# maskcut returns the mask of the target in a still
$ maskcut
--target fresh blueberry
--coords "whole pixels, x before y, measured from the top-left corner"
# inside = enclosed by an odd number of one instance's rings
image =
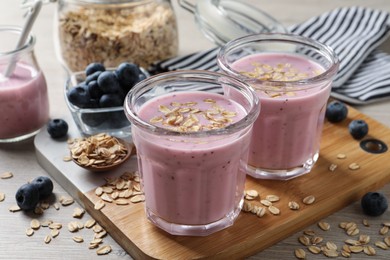
[[[107,93],[116,93],[122,91],[117,77],[114,72],[110,71],[103,71],[99,76],[97,80],[97,82],[102,92]]]
[[[46,198],[52,194],[53,188],[53,183],[50,178],[49,178],[45,176],[39,176],[32,181],[31,184],[35,185],[38,189],[39,193],[39,199],[43,199]]]
[[[54,120],[50,120],[47,126],[47,131],[53,139],[54,138],[60,138],[66,136],[68,131],[68,126],[67,122],[62,119],[52,119]]]
[[[91,127],[96,127],[100,125],[106,121],[107,120],[107,116],[106,113],[83,113],[81,116],[81,118],[84,124]]]
[[[127,93],[138,81],[139,83],[139,76],[141,72],[139,67],[136,64],[132,63],[121,63],[118,67],[115,72],[118,78],[120,84],[125,93]]]
[[[386,211],[388,207],[388,203],[386,198],[382,193],[376,192],[368,192],[362,197],[361,202],[361,206],[363,210],[364,213],[370,216],[377,216],[381,215]]]
[[[89,94],[92,100],[93,99],[100,99],[100,98],[103,94],[103,93],[98,84],[96,80],[92,80],[94,81],[90,81],[87,86]]]
[[[327,106],[326,113],[325,115],[329,122],[335,123],[343,121],[347,116],[348,112],[348,110],[347,106],[343,103],[339,101],[331,101]]]
[[[17,191],[15,197],[18,206],[23,210],[30,210],[34,209],[37,205],[39,201],[39,191],[37,186],[30,183],[29,183],[22,185]]]
[[[364,120],[354,120],[350,122],[349,127],[349,131],[353,138],[357,139],[361,139],[365,136],[366,136],[369,130],[368,125]]]
[[[87,85],[92,81],[97,81],[97,80],[99,76],[102,72],[103,71],[97,71],[92,74],[86,77],[85,81],[85,85],[86,83]]]
[[[120,128],[129,126],[129,122],[126,116],[123,111],[117,111],[110,113],[110,126],[112,126],[114,128]]]
[[[91,63],[86,67],[85,72],[87,77],[88,76],[96,72],[97,71],[104,71],[106,70],[103,64],[99,63]]]
[[[90,96],[86,85],[84,84],[80,84],[75,87],[71,88],[67,93],[67,97],[70,102],[71,103],[76,106],[80,108],[85,108],[89,106],[91,97]]]
[[[111,94],[105,94],[100,98],[99,103],[100,107],[110,107],[123,106],[123,96],[119,94],[113,93],[109,93]]]

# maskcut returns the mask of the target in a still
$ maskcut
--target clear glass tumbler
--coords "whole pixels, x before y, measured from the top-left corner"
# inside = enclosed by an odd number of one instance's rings
[[[15,49],[19,40],[23,28],[11,26],[0,26],[0,39],[2,39],[0,45],[0,139],[0,143],[17,142],[33,136],[46,124],[49,119],[49,104],[46,80],[36,60],[34,53],[35,38],[32,34],[27,38],[26,42],[22,47]]]
[[[233,224],[242,207],[246,172],[245,167],[247,163],[252,125],[259,113],[260,106],[257,96],[249,86],[227,75],[204,71],[180,71],[159,74],[137,84],[128,94],[125,101],[125,112],[132,125],[132,137],[137,150],[138,163],[145,199],[145,207],[147,218],[158,227],[174,235],[204,236],[216,232]]]
[[[247,170],[248,174],[256,178],[285,180],[293,178],[310,172],[318,157],[323,124],[327,101],[330,94],[332,81],[338,69],[338,59],[331,48],[311,39],[291,34],[255,34],[236,39],[223,46],[218,55],[218,65],[223,72],[249,84],[254,88],[261,101],[263,111],[254,124]]]

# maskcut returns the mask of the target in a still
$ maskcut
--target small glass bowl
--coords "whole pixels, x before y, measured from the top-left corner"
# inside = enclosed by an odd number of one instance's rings
[[[88,136],[100,133],[105,133],[120,138],[125,138],[131,135],[130,123],[125,114],[123,106],[104,108],[80,108],[74,105],[68,100],[67,95],[68,90],[85,80],[86,77],[85,72],[76,72],[71,74],[66,80],[64,92],[66,102],[75,123],[78,129],[83,136]],[[145,74],[145,70],[141,69],[144,74]],[[112,70],[111,68],[106,70]]]

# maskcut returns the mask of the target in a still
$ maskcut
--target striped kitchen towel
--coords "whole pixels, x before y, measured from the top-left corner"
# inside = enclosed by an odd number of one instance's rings
[[[296,34],[312,38],[332,47],[340,59],[340,69],[333,83],[332,94],[335,98],[345,101],[352,104],[365,104],[384,99],[390,99],[390,55],[381,51],[377,50],[377,47],[386,40],[390,32],[390,17],[388,12],[380,10],[374,10],[369,8],[357,7],[342,7],[310,19],[302,23],[289,28],[290,32]],[[174,58],[154,64],[153,69],[156,72],[184,69],[201,69],[214,71],[218,70],[216,59],[219,48],[217,47],[211,49]]]

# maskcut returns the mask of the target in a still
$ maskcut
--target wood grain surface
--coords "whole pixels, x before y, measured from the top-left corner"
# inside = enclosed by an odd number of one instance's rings
[[[241,213],[233,226],[206,237],[183,237],[170,235],[160,230],[147,221],[143,207],[143,203],[120,206],[107,202],[105,207],[99,211],[94,209],[94,205],[99,199],[94,190],[80,195],[88,212],[98,220],[121,246],[135,258],[150,259],[201,259],[205,258],[220,259],[247,257],[267,248],[287,237],[358,200],[368,191],[380,189],[390,181],[390,172],[387,164],[390,158],[389,152],[379,154],[369,153],[360,148],[359,141],[352,138],[348,131],[348,125],[351,120],[358,119],[363,119],[370,125],[370,134],[367,138],[379,139],[390,145],[390,129],[376,121],[360,113],[354,109],[349,108],[349,117],[344,121],[337,124],[326,122],[323,133],[319,160],[310,174],[287,181],[257,180],[248,176],[245,189],[254,189],[258,191],[262,200],[271,193],[280,197],[280,201],[273,204],[281,210],[281,215],[275,216],[268,212],[261,218],[249,213]],[[297,211],[293,211],[288,208],[288,201],[298,201],[301,208]],[[306,205],[302,203],[302,199],[312,194],[316,199],[312,205]],[[351,163],[357,163],[361,169],[355,170],[348,169]],[[338,166],[334,172],[328,170],[331,163]],[[337,155],[342,153],[346,155],[346,159],[338,159]],[[253,204],[260,204],[258,199]]]

